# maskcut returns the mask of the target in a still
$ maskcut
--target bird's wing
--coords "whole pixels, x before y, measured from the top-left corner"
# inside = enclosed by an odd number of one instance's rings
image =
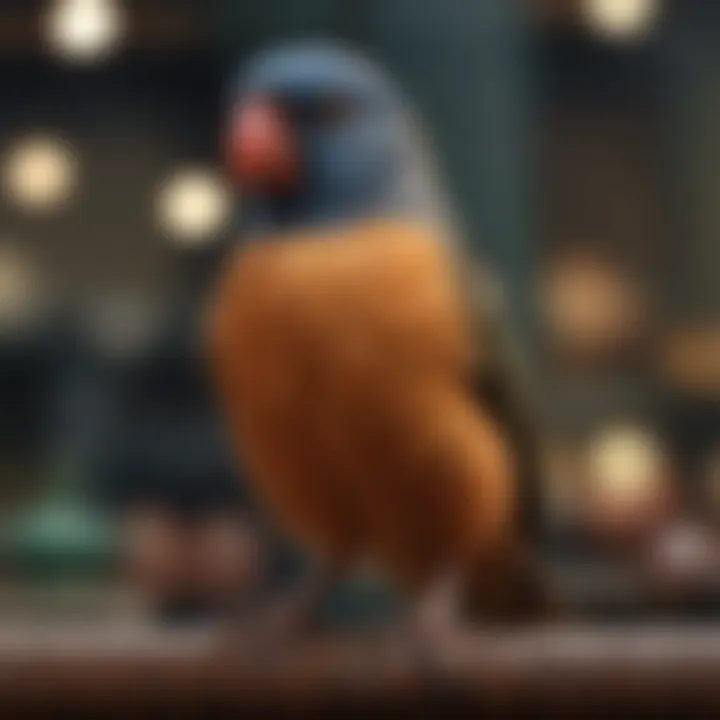
[[[465,271],[468,276],[468,290],[472,328],[476,350],[476,360],[472,389],[477,400],[484,410],[491,413],[510,438],[518,468],[520,508],[519,529],[529,538],[537,539],[541,529],[542,480],[541,475],[540,434],[535,403],[526,365],[505,317],[497,285],[481,265],[474,263]]]

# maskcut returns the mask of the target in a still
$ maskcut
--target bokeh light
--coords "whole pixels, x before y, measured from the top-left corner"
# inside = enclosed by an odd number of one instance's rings
[[[591,256],[578,252],[559,259],[549,267],[541,284],[541,299],[544,318],[556,347],[564,354],[594,358],[607,355],[640,335],[641,325],[644,315],[643,301],[638,288],[615,267]]]
[[[56,55],[68,61],[79,63],[88,63],[102,60],[112,53],[119,45],[124,33],[124,18],[120,7],[115,0],[57,0],[47,10],[43,25],[43,35],[48,48]]]
[[[662,455],[657,439],[646,429],[629,427],[616,427],[603,431],[591,447],[590,460],[591,473],[601,492],[609,496],[631,498],[643,495],[653,488],[656,479],[662,467]]]
[[[588,489],[588,513],[592,521],[604,532],[623,535],[646,529],[661,517],[667,506],[667,460],[659,439],[649,429],[628,425],[619,425],[604,429],[592,442],[589,449],[588,478],[590,485]]]
[[[191,247],[204,245],[213,241],[229,220],[232,209],[232,198],[228,188],[220,175],[212,170],[201,168],[189,168],[176,171],[167,177],[161,185],[156,202],[157,219],[164,234],[177,245]]]
[[[583,0],[582,11],[585,21],[593,32],[608,39],[621,40],[635,40],[646,35],[658,20],[660,9],[658,0]]]
[[[77,186],[79,173],[79,161],[74,148],[59,136],[38,134],[21,139],[11,145],[2,165],[4,191],[12,203],[27,213],[40,213],[52,211],[62,206],[69,200]]]

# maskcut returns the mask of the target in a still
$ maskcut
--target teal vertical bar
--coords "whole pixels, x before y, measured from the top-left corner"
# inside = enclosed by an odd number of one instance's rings
[[[529,342],[534,342],[535,329],[534,294],[535,272],[534,212],[532,194],[534,108],[530,29],[518,0],[386,0],[369,4],[365,38],[368,45],[383,58],[419,103],[433,132],[446,180],[460,213],[472,245],[488,257],[503,279],[512,319]]]

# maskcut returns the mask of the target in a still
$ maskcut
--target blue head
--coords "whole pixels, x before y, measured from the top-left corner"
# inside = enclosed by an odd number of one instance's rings
[[[249,206],[250,221],[272,230],[287,226],[324,224],[375,215],[395,214],[411,201],[410,185],[417,186],[417,173],[424,172],[415,165],[416,143],[411,142],[408,108],[388,78],[366,58],[346,48],[328,43],[307,43],[280,47],[259,55],[230,87],[228,112],[231,117],[228,154],[231,169]]]

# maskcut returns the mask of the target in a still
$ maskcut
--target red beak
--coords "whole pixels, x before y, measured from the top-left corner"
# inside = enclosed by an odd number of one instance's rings
[[[228,159],[232,176],[243,186],[249,189],[259,191],[281,191],[291,189],[298,181],[298,163],[297,150],[291,127],[280,109],[270,100],[262,98],[255,98],[237,107],[233,113],[229,132]]]

